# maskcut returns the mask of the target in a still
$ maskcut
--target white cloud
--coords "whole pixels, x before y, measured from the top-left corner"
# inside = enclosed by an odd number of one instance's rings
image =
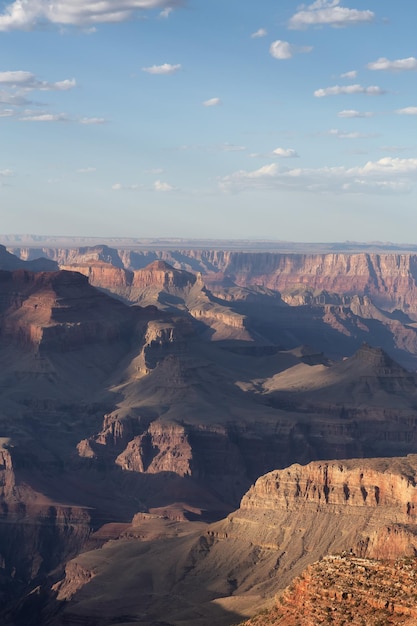
[[[116,183],[112,185],[111,189],[114,191],[126,190],[127,191],[135,191],[142,188],[142,185],[135,184],[129,185],[123,185],[120,183]]]
[[[280,147],[273,150],[273,154],[279,157],[284,158],[293,158],[298,157],[298,156],[297,152],[293,149],[290,148],[288,149]]]
[[[377,86],[373,86],[365,87],[359,84],[350,85],[340,86],[338,85],[317,90],[313,93],[315,97],[323,97],[337,95],[349,95],[356,94],[377,95],[381,95],[385,93],[383,89]]]
[[[23,106],[33,104],[27,98],[19,94],[10,93],[4,90],[0,90],[0,104],[5,104],[15,106]]]
[[[171,13],[172,13],[173,9],[172,7],[166,7],[166,8],[162,10],[159,14],[159,17],[163,19],[167,19]]]
[[[371,136],[372,135],[362,133],[355,131],[342,131],[338,129],[330,129],[329,134],[337,137],[341,139],[352,139],[367,138]]]
[[[96,171],[97,171],[95,167],[86,167],[84,168],[80,168],[76,170],[76,172],[81,174],[92,173]]]
[[[258,29],[258,30],[251,34],[251,38],[261,38],[266,36],[267,34],[267,33],[266,29],[262,28]]]
[[[27,91],[31,90],[50,91],[65,91],[73,88],[77,85],[75,79],[68,79],[52,83],[39,80],[33,73],[26,71],[19,70],[17,71],[6,71],[0,72],[0,84],[13,89],[18,89]]]
[[[226,143],[219,145],[219,149],[225,152],[241,152],[246,150],[246,147],[244,146]]]
[[[175,187],[165,182],[159,181],[161,180],[156,180],[153,185],[153,189],[158,192],[167,192],[174,191]]]
[[[417,70],[417,59],[414,57],[410,57],[402,59],[391,61],[384,57],[382,57],[374,62],[368,63],[366,67],[371,70],[387,70],[396,71]]]
[[[220,98],[216,97],[215,97],[207,100],[202,103],[204,107],[212,107],[217,106],[221,104],[221,102]]]
[[[80,124],[89,125],[99,125],[104,124],[108,121],[104,118],[94,117],[84,117],[78,120]]]
[[[79,123],[85,125],[100,125],[106,123],[105,118],[73,118],[65,113],[58,113],[56,114],[45,111],[36,111],[32,109],[27,109],[21,112],[12,111],[12,114],[16,116],[22,121],[41,122],[57,122]],[[2,116],[0,111],[0,117]]]
[[[374,116],[374,112],[362,112],[355,110],[342,110],[336,115],[341,118],[369,118]]]
[[[408,192],[417,182],[417,158],[404,159],[389,157],[384,157],[376,161],[368,161],[365,165],[348,168],[343,166],[335,167],[311,168],[284,168],[275,163],[267,165],[252,171],[241,170],[221,179],[220,186],[224,191],[235,192],[250,190],[276,189],[301,191],[306,190],[317,192],[352,193],[364,192],[371,193],[392,192],[401,193]]]
[[[63,113],[58,114],[44,113],[40,113],[36,114],[32,114],[24,115],[20,118],[22,121],[37,122],[66,122],[70,121],[67,115]]]
[[[16,111],[12,109],[2,109],[4,110],[0,110],[0,117],[11,117],[15,115],[16,113]]]
[[[16,0],[6,6],[0,17],[0,31],[19,30],[31,30],[45,23],[68,26],[86,26],[103,23],[118,23],[131,19],[136,13],[144,10],[161,9],[177,6],[181,3],[176,0],[59,0],[52,2],[48,0]]]
[[[14,175],[14,171],[10,169],[7,168],[7,169],[0,170],[0,177],[10,177]]]
[[[398,114],[403,115],[417,115],[417,107],[413,107],[409,106],[411,107],[407,107],[394,111]]]
[[[340,77],[343,78],[351,80],[355,79],[357,76],[357,72],[356,70],[352,70],[341,74]]]
[[[147,174],[151,174],[155,175],[160,174],[164,172],[163,168],[151,168],[153,169],[145,170],[144,173]]]
[[[329,25],[333,27],[342,27],[372,22],[376,16],[371,10],[361,10],[345,8],[340,6],[340,0],[319,0],[308,6],[304,6],[290,18],[289,25],[289,29],[304,29],[311,26],[324,25]]]
[[[148,67],[141,68],[142,70],[150,74],[159,75],[168,75],[173,74],[181,69],[181,64],[174,65],[166,63],[161,65],[155,65]]]
[[[313,48],[308,46],[302,47],[293,45],[288,42],[280,40],[275,40],[271,45],[269,50],[272,57],[280,60],[284,60],[292,58],[296,53],[304,53],[311,52]]]

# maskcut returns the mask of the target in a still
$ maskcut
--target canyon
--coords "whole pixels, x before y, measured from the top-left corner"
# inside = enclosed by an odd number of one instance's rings
[[[103,533],[101,546],[83,553],[68,563],[64,578],[56,584],[57,601],[64,604],[62,611],[45,623],[56,625],[78,623],[87,616],[91,625],[110,624],[124,610],[123,623],[155,624],[161,621],[172,624],[226,624],[235,623],[265,604],[265,596],[271,599],[299,575],[280,602],[293,611],[325,589],[327,606],[339,606],[338,595],[356,599],[359,594],[359,578],[348,565],[352,562],[358,570],[370,571],[368,587],[378,587],[371,577],[373,571],[378,571],[379,593],[373,597],[375,607],[384,610],[387,602],[395,602],[397,614],[417,618],[413,585],[407,588],[406,580],[398,591],[385,576],[396,559],[407,557],[409,567],[404,569],[409,581],[415,578],[415,551],[417,544],[417,503],[416,480],[417,457],[413,455],[406,458],[311,463],[305,466],[297,465],[270,473],[260,478],[244,497],[239,508],[224,520],[192,530],[190,522],[169,522],[165,519],[144,514],[135,516],[129,525]],[[315,624],[314,611],[299,614],[306,624]],[[349,583],[348,574],[357,581],[357,588]],[[46,619],[53,607],[46,605],[44,615]],[[336,577],[345,570],[345,581]],[[353,604],[347,602],[346,614]]]
[[[0,248],[0,581],[0,616],[3,624],[34,625],[135,623],[146,624],[234,624],[274,604],[274,598],[305,570],[313,581],[318,561],[330,570],[350,558],[392,562],[416,554],[417,342],[416,256],[411,252],[291,253],[210,249],[121,249],[102,245],[80,248]],[[326,555],[346,553],[342,560],[325,561]]]

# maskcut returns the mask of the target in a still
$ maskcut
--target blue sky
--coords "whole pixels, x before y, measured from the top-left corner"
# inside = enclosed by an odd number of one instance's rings
[[[382,0],[320,0],[302,5],[292,0],[187,0],[181,1],[157,0],[19,0],[0,3],[0,180],[1,232],[95,236],[261,238],[303,241],[371,240],[417,242],[417,40],[415,34],[417,4]]]

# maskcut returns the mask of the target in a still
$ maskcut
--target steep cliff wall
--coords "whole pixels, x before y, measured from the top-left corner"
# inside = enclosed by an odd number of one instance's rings
[[[166,262],[178,269],[204,273],[206,281],[222,281],[227,277],[240,286],[259,285],[290,294],[307,290],[318,293],[324,290],[344,295],[369,295],[375,304],[389,310],[402,309],[417,318],[417,255],[408,253],[357,253],[297,254],[265,252],[252,253],[223,250],[117,250],[103,246],[93,248],[61,249],[13,249],[22,259],[30,259],[41,254],[65,267],[76,264],[87,265],[93,261],[100,261],[133,271],[140,270],[150,263],[161,261]]]
[[[261,477],[242,500],[241,507],[227,518],[193,534],[191,529],[176,527],[177,538],[162,533],[154,543],[150,540],[144,516],[136,516],[133,526],[121,533],[117,542],[111,540],[100,549],[82,554],[69,564],[65,578],[59,586],[68,602],[53,624],[80,623],[109,624],[119,621],[127,605],[136,622],[149,626],[149,614],[154,622],[206,626],[213,623],[223,626],[237,622],[266,605],[298,575],[304,573],[284,595],[283,600],[274,611],[253,620],[251,624],[293,626],[300,624],[311,626],[324,623],[380,626],[381,621],[355,621],[357,615],[366,616],[366,609],[379,618],[394,616],[416,619],[414,552],[417,547],[416,502],[417,455],[405,458],[312,463],[305,466],[296,465]],[[387,563],[380,560],[407,556],[409,560]],[[118,585],[108,585],[118,571],[124,574],[117,577]],[[298,621],[274,621],[284,617],[298,617]],[[406,623],[411,625],[413,621],[386,621],[387,624]],[[154,520],[156,529],[162,523]],[[336,552],[340,556],[326,558]],[[102,602],[104,589],[106,602]]]
[[[219,526],[228,537],[239,537],[250,528],[254,529],[252,540],[261,545],[275,546],[289,567],[291,562],[311,560],[311,555],[321,555],[349,550],[360,556],[380,559],[415,554],[417,546],[417,455],[410,455],[402,459],[371,459],[325,462],[312,462],[305,466],[293,465],[286,469],[273,471],[258,479],[255,484],[242,499],[240,509]]]

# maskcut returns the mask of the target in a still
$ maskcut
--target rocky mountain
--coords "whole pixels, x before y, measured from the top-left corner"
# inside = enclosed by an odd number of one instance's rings
[[[105,246],[95,246],[88,248],[11,248],[12,252],[25,260],[36,256],[44,256],[64,265],[94,260],[104,261],[113,265],[134,271],[140,269],[157,260],[162,260],[179,269],[194,272],[201,272],[206,278],[206,282],[222,282],[225,278],[240,286],[260,285],[291,296],[308,291],[314,295],[324,292],[333,293],[343,296],[368,295],[376,305],[389,311],[396,309],[405,310],[417,320],[416,285],[417,257],[414,253],[371,252],[306,254],[273,252],[243,252],[231,250],[207,249],[154,249],[134,248],[116,250]]]
[[[361,558],[392,558],[413,553],[417,545],[415,529],[415,456],[370,461],[363,457],[398,457],[417,452],[417,387],[415,374],[404,367],[415,362],[417,332],[410,313],[381,309],[369,295],[340,295],[334,291],[282,290],[242,278],[247,263],[220,251],[204,255],[205,274],[197,273],[204,257],[188,254],[192,267],[175,267],[157,255],[141,268],[128,267],[127,256],[101,246],[58,256],[49,271],[31,272],[25,262],[4,253],[4,264],[23,264],[18,270],[0,270],[0,619],[6,624],[99,624],[114,623],[231,624],[253,614],[310,564],[324,555],[351,549]],[[266,274],[273,276],[276,261],[266,257]],[[308,274],[305,259],[299,269]]]
[[[80,248],[9,248],[26,260],[42,253],[65,269],[80,271],[89,277],[90,283],[128,302],[144,305],[155,302],[161,308],[188,314],[203,323],[212,340],[238,339],[278,345],[290,349],[302,344],[309,344],[335,358],[353,354],[363,341],[382,347],[408,368],[417,369],[417,299],[416,277],[417,257],[414,253],[372,252],[309,254],[270,252],[242,252],[232,249],[179,249],[131,247],[125,250],[100,245]]]
[[[0,245],[0,269],[9,271],[19,269],[26,269],[30,271],[52,271],[58,269],[57,263],[47,258],[43,257],[41,253],[34,253],[32,260],[23,260],[8,251],[4,245]]]
[[[415,591],[417,562],[414,557],[396,559],[391,561],[359,558],[351,555],[326,556],[320,561],[310,566],[287,588],[275,607],[265,611],[244,623],[240,626],[295,626],[300,623],[306,626],[314,626],[321,624],[364,626],[398,625],[413,626],[417,622],[416,596]]]
[[[53,625],[87,623],[93,626],[97,624],[126,623],[187,625],[232,624],[274,603],[274,596],[286,587],[295,576],[301,576],[284,595],[273,615],[285,608],[285,615],[304,612],[314,625],[322,622],[313,619],[328,612],[319,602],[316,613],[308,609],[320,595],[334,618],[356,611],[355,607],[362,606],[364,616],[373,600],[371,615],[382,616],[393,613],[398,616],[415,617],[414,585],[406,587],[417,576],[414,556],[417,543],[417,455],[404,458],[311,463],[305,466],[296,465],[262,476],[243,498],[239,509],[222,521],[197,529],[189,522],[170,522],[163,518],[141,514],[123,527],[107,527],[95,535],[95,549],[83,553],[68,563],[65,576],[54,588],[57,605],[51,601],[43,609],[44,623]],[[343,556],[329,558],[325,556],[335,553]],[[391,572],[395,574],[394,579],[384,577]],[[297,621],[282,621],[286,626]],[[404,557],[411,557],[404,561],[394,561]],[[260,624],[275,623],[261,620]]]

